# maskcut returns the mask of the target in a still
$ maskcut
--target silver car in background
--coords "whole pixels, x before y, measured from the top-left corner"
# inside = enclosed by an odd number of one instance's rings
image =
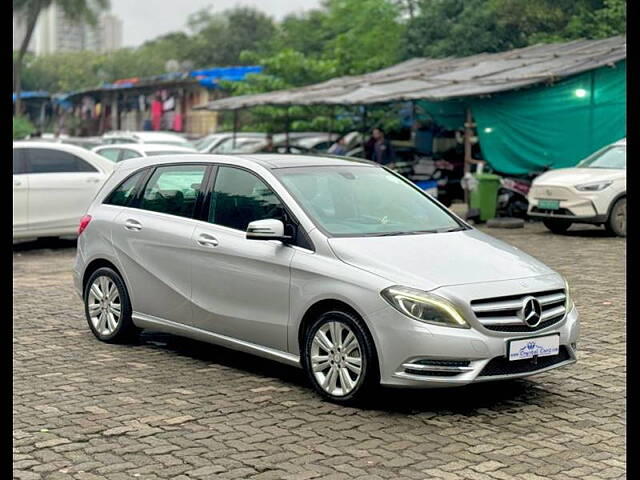
[[[362,398],[378,384],[397,387],[440,387],[528,376],[575,362],[580,323],[565,278],[526,254],[473,228],[404,178],[374,163],[350,159],[288,155],[222,156],[190,155],[132,159],[119,165],[81,220],[73,281],[84,302],[88,326],[97,338],[108,343],[125,340],[142,328],[191,337],[304,368],[317,392],[331,401],[346,403]]]

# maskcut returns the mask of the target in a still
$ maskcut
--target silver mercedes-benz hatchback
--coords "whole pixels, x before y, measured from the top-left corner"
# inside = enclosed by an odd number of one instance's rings
[[[331,401],[348,402],[362,397],[375,386],[438,387],[527,376],[575,362],[580,321],[563,277],[523,252],[474,229],[404,178],[372,162],[328,157],[280,155],[230,156],[191,155],[133,159],[118,165],[81,220],[74,274],[75,286],[84,303],[88,325],[97,338],[108,343],[125,340],[140,329],[168,332],[236,349],[303,368],[317,391]]]

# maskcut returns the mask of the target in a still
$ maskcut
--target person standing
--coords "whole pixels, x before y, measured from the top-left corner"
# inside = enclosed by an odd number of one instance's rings
[[[374,139],[372,160],[383,165],[386,165],[393,162],[395,155],[391,142],[386,138],[382,129],[376,126],[372,131],[372,138]]]
[[[344,156],[347,152],[345,136],[343,135],[329,148],[327,153],[334,155],[340,156]]]

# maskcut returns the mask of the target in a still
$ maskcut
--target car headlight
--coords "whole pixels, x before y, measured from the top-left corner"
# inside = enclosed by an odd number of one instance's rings
[[[436,325],[453,327],[458,328],[470,328],[469,324],[463,318],[452,303],[442,297],[408,287],[394,286],[386,289],[381,292],[382,297],[396,309],[407,316],[419,321]]]
[[[594,182],[580,185],[576,185],[575,188],[580,191],[599,191],[603,190],[608,187],[614,182],[610,181],[601,181],[599,182]]]
[[[565,313],[569,313],[573,307],[573,303],[570,292],[570,287],[565,277],[564,281],[565,289]]]

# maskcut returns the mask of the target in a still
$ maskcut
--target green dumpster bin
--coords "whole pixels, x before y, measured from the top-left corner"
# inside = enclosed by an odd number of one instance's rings
[[[473,174],[478,182],[476,189],[470,192],[470,208],[478,209],[480,212],[479,218],[483,222],[495,217],[497,204],[497,195],[500,184],[501,177],[497,175],[489,173]]]

